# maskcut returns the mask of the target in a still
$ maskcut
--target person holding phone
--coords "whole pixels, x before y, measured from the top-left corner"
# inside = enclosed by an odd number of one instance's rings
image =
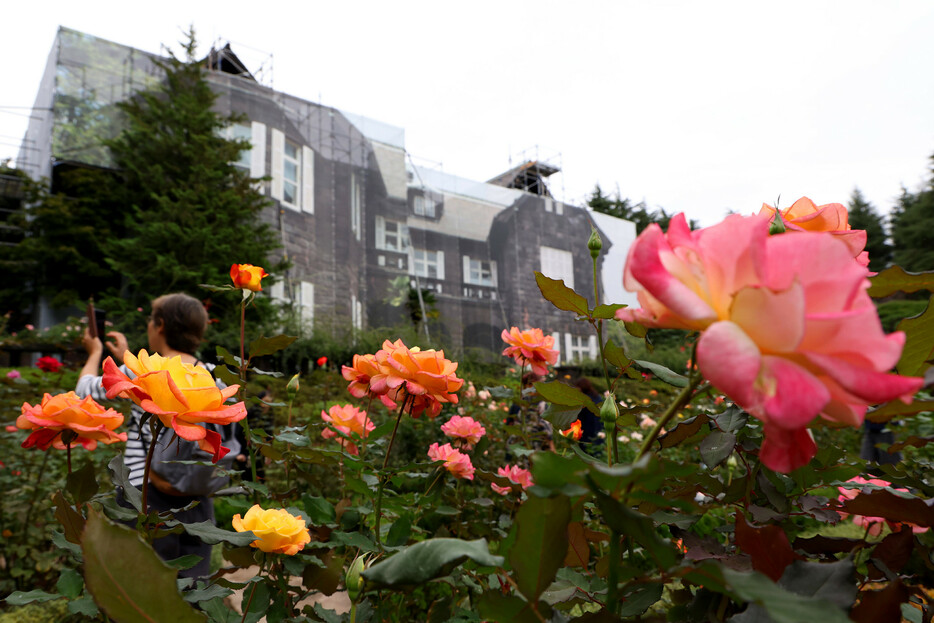
[[[202,363],[195,354],[208,323],[208,315],[201,302],[187,294],[177,293],[161,296],[152,301],[152,310],[147,323],[148,350],[168,358],[180,357],[183,363],[198,365],[212,372],[214,365]],[[134,375],[122,362],[129,345],[124,334],[114,331],[106,333],[107,340],[103,342],[88,329],[85,333],[83,342],[89,358],[80,372],[76,393],[80,396],[90,396],[97,401],[107,398],[99,373],[105,346],[127,376]],[[158,474],[158,466],[154,465],[150,475],[149,489],[147,493],[150,509],[160,511],[185,507],[195,501],[200,503],[192,508],[175,514],[176,519],[185,522],[214,521],[213,503],[207,495],[190,496],[176,490],[174,485]],[[135,404],[131,408],[124,459],[129,472],[129,484],[142,489],[147,452],[152,442],[151,426],[141,424],[145,412]],[[154,541],[153,548],[165,560],[172,560],[188,554],[200,555],[202,560],[192,568],[180,571],[179,577],[203,577],[209,575],[211,546],[186,533],[168,535]],[[221,427],[220,433],[225,442],[234,439],[236,424]],[[168,431],[164,431],[158,443],[163,443],[163,439]],[[217,380],[218,387],[223,389],[226,385]]]

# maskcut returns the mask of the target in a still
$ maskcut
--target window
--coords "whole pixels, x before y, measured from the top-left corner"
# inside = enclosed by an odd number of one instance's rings
[[[270,193],[273,199],[279,200],[282,205],[297,211],[314,213],[314,153],[309,147],[300,145],[285,138],[284,133],[272,128],[272,179]]]
[[[423,195],[416,195],[414,198],[414,213],[419,216],[423,216],[431,218],[435,218],[436,214],[436,201],[431,197]]]
[[[301,281],[299,286],[300,316],[303,328],[310,333],[313,328],[314,318],[314,285],[306,281]]]
[[[301,157],[299,147],[290,141],[286,141],[284,146],[283,161],[283,202],[295,206],[300,205],[298,196],[298,192],[300,181],[300,161]]]
[[[402,223],[385,219],[380,216],[376,216],[376,247],[381,250],[393,251],[403,253],[408,251],[408,230],[406,225]]]
[[[567,359],[574,361],[580,361],[586,359],[594,359],[597,357],[596,336],[576,336],[569,334],[565,334]]]
[[[226,137],[230,140],[245,140],[252,143],[253,139],[253,132],[251,127],[244,124],[232,124],[227,130]],[[238,160],[234,161],[232,164],[247,174],[251,174],[252,156],[252,147],[241,151]]]
[[[496,287],[497,283],[496,268],[496,261],[481,260],[464,256],[464,283],[475,285],[491,287]]]
[[[361,240],[361,211],[363,195],[363,188],[355,173],[351,173],[351,229],[357,241]]]
[[[573,256],[571,252],[543,246],[540,249],[541,268],[540,269],[543,275],[553,279],[563,280],[566,286],[573,289],[574,285]]]
[[[363,322],[362,303],[355,295],[351,295],[351,308],[352,326],[354,330],[359,330],[363,328]]]
[[[434,251],[419,249],[412,249],[412,258],[409,267],[409,273],[418,277],[444,280],[444,256],[443,251]]]

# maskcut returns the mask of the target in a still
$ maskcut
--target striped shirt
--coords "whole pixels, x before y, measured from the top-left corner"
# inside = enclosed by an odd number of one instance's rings
[[[127,425],[127,440],[124,455],[124,462],[129,471],[129,483],[136,487],[142,487],[144,475],[146,457],[152,438],[151,429],[148,422],[141,428],[140,424],[146,412],[140,407],[134,403],[131,408],[131,412]],[[102,376],[85,375],[80,378],[77,384],[75,392],[80,397],[90,397],[98,401],[106,399],[106,393],[102,384]],[[120,365],[119,369],[130,378],[135,378],[135,374],[124,365]],[[215,382],[219,389],[223,389],[228,386],[217,378]],[[200,364],[211,373],[215,366],[209,363]]]

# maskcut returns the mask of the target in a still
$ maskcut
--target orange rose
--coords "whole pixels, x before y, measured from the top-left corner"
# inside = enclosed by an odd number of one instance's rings
[[[25,448],[36,446],[43,450],[47,450],[51,446],[61,450],[67,448],[61,437],[62,432],[70,431],[78,436],[69,445],[74,448],[79,444],[90,450],[96,449],[98,441],[107,444],[127,440],[127,434],[113,432],[124,422],[124,416],[115,410],[103,407],[91,398],[81,398],[71,391],[67,393],[52,396],[46,392],[40,404],[33,406],[23,402],[21,414],[16,421],[17,428],[33,431],[21,445]]]
[[[554,336],[545,336],[540,328],[534,328],[519,332],[518,327],[512,327],[509,331],[503,330],[501,337],[509,346],[501,353],[505,356],[511,357],[520,365],[530,365],[533,372],[540,376],[545,376],[549,373],[546,365],[556,365],[559,352],[553,348],[554,344]]]
[[[574,421],[568,429],[561,431],[561,434],[566,437],[576,440],[580,440],[582,433],[582,424],[579,419]]]
[[[280,553],[288,555],[293,555],[302,550],[311,539],[304,519],[299,516],[294,516],[284,509],[272,509],[264,510],[257,504],[250,508],[242,519],[240,514],[233,515],[232,526],[238,532],[252,531],[258,539],[250,545],[268,553]]]
[[[848,212],[845,206],[838,203],[834,203],[818,206],[806,196],[798,200],[788,208],[778,211],[773,207],[763,203],[758,215],[768,217],[771,222],[778,213],[786,230],[795,231],[829,232],[846,244],[853,256],[858,258],[863,265],[868,265],[868,255],[863,251],[868,237],[864,230],[852,230],[848,222]]]
[[[261,280],[268,275],[262,267],[255,266],[248,264],[232,264],[230,272],[231,278],[235,287],[252,291],[254,292],[262,290],[261,284]]]
[[[232,385],[221,391],[217,386],[214,379],[207,370],[199,366],[183,363],[180,357],[165,358],[157,354],[149,355],[146,350],[141,350],[137,358],[127,351],[124,356],[125,365],[137,375],[133,380],[123,374],[110,357],[104,361],[103,385],[109,399],[121,394],[131,399],[144,410],[157,416],[164,425],[173,429],[178,436],[190,441],[197,441],[201,449],[213,453],[215,462],[229,451],[220,445],[220,436],[215,432],[204,428],[199,424],[208,423],[223,425],[239,421],[247,415],[244,403],[224,404],[227,400],[237,393],[240,385]]]
[[[431,418],[439,414],[443,403],[458,403],[456,393],[465,382],[456,376],[458,364],[445,358],[443,351],[421,350],[416,347],[409,349],[399,340],[392,342],[385,340],[382,349],[374,355],[354,355],[353,366],[343,366],[342,373],[345,379],[351,381],[348,391],[357,398],[368,394],[379,398],[389,408],[396,408],[398,401],[408,398],[413,402],[409,412],[415,417],[428,410]]]

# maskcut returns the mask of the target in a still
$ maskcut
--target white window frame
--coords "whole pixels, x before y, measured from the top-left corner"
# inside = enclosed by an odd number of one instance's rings
[[[569,251],[554,248],[545,246],[540,246],[540,272],[544,275],[552,279],[563,280],[566,286],[572,289],[574,288],[573,254]]]
[[[362,227],[361,226],[361,219],[363,195],[363,190],[362,185],[357,178],[355,173],[351,172],[351,229],[357,242],[361,240]]]
[[[409,235],[407,225],[402,222],[386,219],[381,216],[376,216],[376,238],[375,243],[377,249],[382,250],[400,253],[407,253],[409,246],[408,241]]]
[[[431,250],[412,248],[410,251],[409,274],[423,278],[444,280],[444,252],[439,250]]]
[[[225,128],[224,135],[225,139],[232,140],[244,139],[250,141],[250,147],[240,152],[238,160],[232,162],[233,166],[252,176],[254,135],[253,128],[245,123],[233,123]]]
[[[497,287],[497,269],[496,262],[492,260],[485,260],[464,255],[463,258],[463,282],[466,284],[487,287]]]
[[[283,192],[282,199],[283,204],[297,210],[301,210],[302,172],[302,164],[301,160],[302,152],[301,146],[285,138],[283,145],[282,158],[283,158],[282,179],[282,187]],[[287,190],[289,186],[293,186],[293,201],[289,201],[287,197]],[[293,165],[295,176],[294,178],[290,178],[287,173],[289,164]],[[294,158],[289,152],[291,147],[294,152]]]
[[[579,336],[566,333],[565,336],[567,357],[568,361],[582,361],[586,359],[596,359],[596,339],[594,335],[584,336]]]
[[[435,218],[437,202],[430,196],[422,194],[417,194],[414,198],[414,214],[428,218]]]
[[[299,295],[298,299],[302,328],[310,334],[312,332],[314,324],[314,284],[307,281],[301,281],[299,288]]]

